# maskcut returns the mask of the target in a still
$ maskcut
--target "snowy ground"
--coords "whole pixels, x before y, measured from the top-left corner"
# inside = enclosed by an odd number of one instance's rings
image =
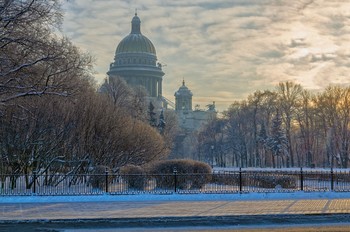
[[[350,198],[350,192],[308,192],[298,191],[300,192],[284,193],[248,193],[238,194],[240,193],[232,194],[173,194],[163,195],[149,194],[127,195],[94,195],[72,196],[4,196],[0,197],[0,203],[39,203],[62,202],[79,202],[114,201],[112,202],[118,201],[122,202],[129,201],[202,201],[235,200],[262,200],[295,199],[331,199]]]

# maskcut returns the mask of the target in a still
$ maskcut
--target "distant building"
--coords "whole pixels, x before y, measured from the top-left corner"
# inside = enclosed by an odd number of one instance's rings
[[[179,123],[181,128],[189,132],[200,129],[201,126],[209,120],[214,117],[216,117],[215,103],[208,105],[208,110],[203,110],[199,109],[199,107],[193,110],[192,105],[192,98],[193,94],[192,93],[185,84],[184,79],[182,85],[174,94],[175,98],[175,110],[178,116]]]
[[[175,93],[175,104],[162,96],[162,89],[164,72],[162,70],[162,65],[157,62],[156,50],[152,42],[145,36],[141,34],[141,21],[136,13],[131,22],[131,32],[118,45],[115,53],[114,62],[110,64],[109,70],[107,73],[109,79],[107,81],[117,77],[122,77],[131,87],[143,86],[147,91],[151,100],[159,112],[163,109],[168,109],[168,106],[173,107],[178,118],[179,124],[182,130],[180,142],[183,150],[188,150],[187,145],[184,145],[184,142],[189,135],[198,129],[211,118],[216,117],[215,103],[209,105],[208,110],[200,110],[198,106],[194,111],[192,105],[192,93],[185,84],[184,80],[182,86]]]

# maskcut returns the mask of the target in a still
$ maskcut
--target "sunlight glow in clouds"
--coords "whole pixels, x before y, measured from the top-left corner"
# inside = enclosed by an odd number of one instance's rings
[[[142,23],[141,32],[150,39],[156,47],[158,60],[165,65],[163,69],[165,76],[163,82],[163,93],[166,98],[174,100],[173,94],[181,85],[183,77],[194,95],[192,105],[199,104],[203,107],[215,100],[219,111],[225,110],[234,100],[242,100],[257,90],[271,89],[280,81],[294,81],[301,84],[308,89],[319,90],[331,84],[350,85],[350,2],[342,0],[261,0],[195,0],[190,2],[183,0],[70,0],[64,3],[65,15],[63,31],[75,44],[96,57],[96,79],[101,82],[105,77],[110,64],[113,60],[115,50],[119,42],[130,33],[130,23],[136,8]]]

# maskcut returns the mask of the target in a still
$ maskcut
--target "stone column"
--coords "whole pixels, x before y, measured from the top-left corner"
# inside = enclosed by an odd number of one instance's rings
[[[161,77],[158,81],[158,96],[162,96],[162,80]]]
[[[157,96],[156,91],[156,83],[154,79],[152,77],[152,96],[155,97]]]

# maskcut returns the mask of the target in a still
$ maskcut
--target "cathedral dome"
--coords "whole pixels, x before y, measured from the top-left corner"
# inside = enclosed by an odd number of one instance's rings
[[[131,25],[132,23],[132,28],[131,33],[122,40],[117,47],[116,51],[116,55],[122,53],[150,53],[156,55],[156,51],[154,46],[150,40],[145,36],[141,34],[140,26],[141,22],[136,13],[132,20]]]
[[[117,47],[114,58],[114,62],[110,64],[109,70],[107,73],[110,80],[119,77],[123,78],[129,86],[136,87],[142,86],[147,90],[149,97],[160,99],[162,98],[162,79],[164,75],[161,64],[157,63],[157,59],[155,47],[149,39],[141,34],[141,21],[136,13],[131,22],[132,25],[130,34],[121,41]]]

